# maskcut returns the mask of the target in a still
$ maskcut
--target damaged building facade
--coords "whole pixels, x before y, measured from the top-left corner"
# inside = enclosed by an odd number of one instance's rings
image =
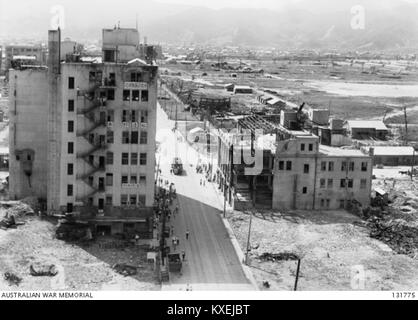
[[[218,134],[218,160],[217,181],[219,185],[219,189],[223,191],[229,204],[236,209],[242,209],[250,207],[269,208],[280,210],[326,210],[347,209],[354,204],[366,207],[370,204],[373,162],[370,155],[359,150],[338,148],[321,144],[318,136],[300,128],[297,123],[297,111],[287,110],[281,112],[281,123],[273,123],[268,121],[260,116],[247,116],[235,117],[229,126],[229,130],[213,130],[213,134]],[[256,153],[262,154],[262,172],[253,175],[245,173],[245,168],[252,168]],[[245,153],[250,162],[240,161]],[[262,136],[256,136],[256,130],[263,132]]]
[[[49,32],[49,51],[48,68],[20,70],[11,70],[10,75],[11,100],[10,111],[11,132],[10,137],[11,154],[10,183],[11,197],[18,199],[30,196],[46,199],[49,214],[71,213],[94,224],[99,232],[111,234],[133,231],[147,237],[152,229],[152,209],[154,201],[154,187],[156,116],[158,67],[153,63],[152,48],[139,45],[139,32],[135,29],[103,29],[103,50],[102,63],[83,62],[79,54],[75,55],[67,54],[64,61],[61,50],[61,36],[59,30]]]

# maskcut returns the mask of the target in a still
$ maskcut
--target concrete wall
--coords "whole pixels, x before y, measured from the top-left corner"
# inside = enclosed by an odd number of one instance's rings
[[[48,103],[48,76],[46,70],[23,70],[25,71],[12,70],[10,73],[10,103],[9,107],[10,127],[9,143],[10,145],[10,193],[11,199],[19,199],[31,196],[41,197],[45,199],[47,195],[47,149]],[[33,150],[34,154],[31,181],[30,185],[27,177],[23,171],[23,156],[21,161],[16,161],[16,151],[21,151],[23,150]]]
[[[300,138],[292,140],[280,141],[279,140],[275,162],[273,188],[273,208],[280,210],[288,210],[299,209],[303,210],[336,209],[340,209],[340,200],[350,201],[355,199],[365,206],[370,204],[372,166],[372,159],[367,156],[362,157],[358,156],[336,156],[326,155],[318,152],[318,145],[315,139],[309,138]],[[341,179],[349,180],[353,179],[353,188],[341,188]],[[367,163],[367,171],[361,171],[363,161]],[[342,172],[342,162],[347,162],[347,169]],[[349,162],[354,162],[354,170],[349,169]],[[292,166],[291,170],[287,170],[287,162],[291,162]],[[321,188],[321,179],[325,179],[325,187]],[[309,144],[314,143],[313,151],[309,151]],[[366,185],[361,188],[361,180],[366,180]],[[322,171],[322,163],[326,162],[326,170]],[[333,162],[333,170],[329,170],[329,163]],[[305,144],[305,151],[301,151],[301,144]],[[328,187],[328,179],[332,179],[332,185]],[[309,166],[309,172],[305,172],[305,165]],[[280,162],[283,162],[283,170],[281,170]]]

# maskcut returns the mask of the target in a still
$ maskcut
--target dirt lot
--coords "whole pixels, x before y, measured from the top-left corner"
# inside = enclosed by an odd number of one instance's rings
[[[86,247],[68,244],[62,241],[55,239],[54,234],[55,227],[54,223],[35,217],[24,217],[26,224],[17,228],[6,231],[0,229],[0,290],[129,290],[142,291],[161,290],[154,276],[153,266],[145,263],[146,253],[141,247],[136,247],[123,249],[115,246],[106,239]],[[47,264],[54,264],[59,272],[56,277],[34,277],[30,275],[30,265],[34,263]],[[138,267],[138,275],[130,277],[124,277],[115,272],[111,267],[117,263],[124,263]],[[19,286],[11,286],[4,280],[3,275],[7,272],[11,272],[23,279]]]
[[[353,276],[364,271],[364,290],[402,290],[418,288],[418,260],[404,255],[397,255],[386,245],[369,237],[369,231],[360,219],[345,212],[297,212],[284,215],[276,213],[257,212],[252,224],[250,263],[256,279],[261,289],[265,289],[262,281],[268,281],[271,286],[269,290],[293,290],[297,265],[297,261],[280,261],[272,262],[259,260],[259,256],[265,253],[271,253],[276,254],[286,252],[297,254],[301,259],[301,270],[298,289],[307,291],[314,290],[361,290],[363,286],[357,287]],[[250,215],[245,213],[236,212],[228,218],[242,248],[246,248]]]

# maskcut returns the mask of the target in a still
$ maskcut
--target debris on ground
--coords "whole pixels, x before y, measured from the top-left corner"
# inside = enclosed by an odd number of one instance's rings
[[[133,276],[137,274],[137,269],[136,267],[125,264],[117,264],[112,267],[115,271],[121,275],[125,276],[125,277],[129,276]]]
[[[47,276],[48,277],[53,277],[57,275],[58,274],[58,270],[56,269],[55,265],[43,265],[38,264],[34,265],[30,265],[30,273],[32,276],[39,277]]]
[[[61,219],[56,230],[56,235],[57,239],[67,241],[69,242],[85,240],[92,240],[92,235],[91,230],[87,224],[81,223],[77,223],[77,222],[65,219]]]
[[[258,259],[262,261],[268,261],[272,262],[283,261],[296,261],[300,259],[299,256],[293,253],[288,253],[284,252],[286,253],[271,254],[273,253],[265,253],[259,256]]]
[[[418,227],[409,225],[405,221],[399,220],[385,220],[373,217],[368,220],[368,227],[371,229],[370,236],[375,239],[379,240],[385,243],[390,246],[392,250],[399,254],[411,255],[415,256],[418,250]]]
[[[6,272],[4,275],[4,279],[8,282],[11,287],[13,285],[18,286],[22,282],[22,278],[21,278],[14,274],[9,272]]]

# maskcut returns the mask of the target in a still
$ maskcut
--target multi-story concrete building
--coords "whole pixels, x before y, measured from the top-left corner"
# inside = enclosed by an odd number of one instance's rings
[[[309,132],[302,130],[291,130],[292,124],[288,127],[272,123],[255,116],[245,116],[240,118],[229,128],[238,128],[234,134],[218,130],[218,161],[217,180],[220,189],[224,191],[229,204],[235,208],[250,205],[258,207],[268,207],[280,210],[325,210],[349,208],[353,202],[359,203],[365,207],[370,204],[372,169],[372,157],[362,151],[345,149],[321,145],[319,137]],[[246,175],[245,168],[250,167],[247,163],[238,161],[241,153],[250,153],[255,154],[263,151],[262,170],[256,175]],[[242,128],[251,133],[252,137],[247,137],[244,145],[241,136]],[[261,130],[265,134],[256,138],[255,134],[256,130]]]
[[[10,177],[11,196],[18,198],[33,195],[46,198],[49,213],[76,213],[82,218],[94,223],[101,232],[116,233],[131,230],[144,234],[150,231],[155,186],[154,182],[157,86],[158,69],[149,56],[141,56],[139,52],[139,35],[136,29],[112,29],[103,31],[103,63],[84,63],[77,59],[61,60],[60,31],[49,31],[49,49],[48,70],[15,70],[11,71],[11,89],[15,94],[11,101],[11,114],[12,132],[10,140],[12,161]],[[31,88],[32,95],[28,95],[25,88]],[[32,118],[30,112],[39,113]]]
[[[319,145],[319,137],[312,135],[296,135],[289,139],[277,140],[277,150],[275,158],[273,191],[273,208],[284,210],[294,209],[315,210],[346,209],[355,201],[363,206],[370,205],[372,173],[372,158],[359,150],[350,150]]]
[[[26,59],[33,58],[33,63],[39,65],[45,65],[46,63],[47,52],[46,48],[42,47],[42,45],[9,45],[5,47],[6,60],[5,58],[5,67],[6,71],[11,68],[13,62],[16,57],[21,57],[19,58],[28,57]]]

